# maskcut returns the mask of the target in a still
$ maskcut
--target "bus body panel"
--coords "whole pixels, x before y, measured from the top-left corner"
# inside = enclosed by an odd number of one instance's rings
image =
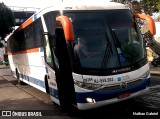
[[[46,65],[47,73],[49,77],[48,78],[49,91],[51,98],[56,104],[60,105],[58,91],[56,80],[55,72],[47,63]]]
[[[10,53],[9,57],[10,65],[12,72],[14,75],[15,77],[16,75],[16,70],[17,68],[19,75],[20,73],[20,80],[30,85],[31,85],[44,92],[46,92],[44,78],[46,74],[46,69],[44,63],[44,56],[43,52],[34,52],[32,53],[22,53],[18,54],[18,53],[11,55]]]
[[[49,76],[48,84],[49,86],[49,92],[51,96],[51,98],[56,104],[60,105],[59,99],[58,96],[58,91],[56,82],[55,71],[50,67],[46,64],[45,66],[44,63],[44,53],[42,49],[43,48],[39,48],[39,52],[40,51],[42,52],[25,53],[16,53],[12,55],[9,52],[10,56],[9,54],[10,67],[13,74],[16,78],[16,69],[17,69],[20,75],[20,80],[44,92],[46,92],[45,81],[44,82],[45,76],[45,75]],[[28,61],[30,62],[27,62]]]

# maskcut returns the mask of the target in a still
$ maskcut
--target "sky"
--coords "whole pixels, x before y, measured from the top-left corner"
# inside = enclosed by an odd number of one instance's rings
[[[55,4],[54,3],[59,1],[60,3],[60,0],[0,0],[1,3],[2,1],[5,5],[9,6],[24,7],[28,7],[41,8],[49,6],[54,6],[51,4]]]
[[[38,8],[42,8],[50,6],[54,6],[55,2],[57,4],[58,3],[62,1],[62,0],[0,0],[1,3],[2,1],[5,5],[9,6],[24,7],[31,7]],[[92,1],[93,3],[93,0],[63,0],[65,2],[70,3],[68,2],[79,1],[86,1],[84,2],[89,1],[89,2]],[[109,0],[100,0],[101,1],[111,1]],[[95,0],[95,1],[99,1],[99,0]]]

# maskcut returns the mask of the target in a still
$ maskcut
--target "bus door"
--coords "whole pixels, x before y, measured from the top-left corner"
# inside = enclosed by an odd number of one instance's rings
[[[76,106],[76,100],[75,96],[74,83],[72,75],[71,61],[69,55],[70,57],[68,50],[66,36],[64,29],[65,29],[61,23],[60,21],[56,21],[59,26],[56,26],[55,33],[55,37],[50,39],[49,36],[49,34],[45,35],[45,58],[47,65],[50,64],[50,67],[53,67],[54,70],[51,70],[51,68],[47,67],[48,73],[50,79],[48,80],[49,84],[49,87],[54,87],[53,86],[52,84],[56,85],[55,90],[53,90],[50,88],[50,93],[52,98],[56,96],[58,97],[56,97],[58,100],[57,104],[59,104],[64,108],[68,108],[72,107],[72,105]],[[53,101],[57,101],[56,99],[53,99]],[[55,91],[56,89],[57,91],[57,92]],[[53,95],[55,94],[56,92],[56,95]],[[55,83],[54,81],[55,78]],[[56,72],[53,72],[54,71]],[[54,79],[51,79],[52,78]],[[54,91],[54,94],[53,93]]]
[[[56,27],[55,32],[56,46],[55,50],[55,54],[57,58],[59,66],[57,70],[56,71],[56,78],[58,89],[60,104],[61,104],[63,108],[67,108],[67,109],[71,107],[72,105],[76,106],[76,100],[75,96],[74,83],[72,75],[71,60],[69,51],[67,46],[67,42],[66,40],[63,25],[62,27],[60,22],[59,25],[61,26]]]
[[[56,59],[56,57],[54,57],[54,53],[53,48],[51,48],[50,40],[53,40],[48,37],[51,36],[47,33],[44,33],[44,46],[45,62],[46,70],[47,74],[45,78],[46,92],[50,94],[51,95],[51,99],[56,103],[59,105],[60,105],[58,91],[57,85],[55,72],[55,68],[58,67],[58,63]]]

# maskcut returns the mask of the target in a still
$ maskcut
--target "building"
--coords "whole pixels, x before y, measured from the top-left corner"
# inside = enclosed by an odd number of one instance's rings
[[[3,60],[4,60],[5,48],[5,47],[1,48],[0,49],[0,63],[1,65]]]

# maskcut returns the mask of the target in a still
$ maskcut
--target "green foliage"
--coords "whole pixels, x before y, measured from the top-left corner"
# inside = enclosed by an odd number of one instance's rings
[[[153,14],[151,13],[158,12],[160,9],[160,0],[140,0],[140,2],[137,1],[139,0],[111,0],[112,2],[127,3],[131,3],[130,6],[134,11],[135,13],[139,13],[143,11],[144,11],[144,13],[151,15]]]
[[[158,12],[160,8],[159,7],[158,2],[159,4],[159,0],[142,0],[141,3],[142,8],[146,14],[152,15],[152,13],[157,12]]]
[[[160,1],[159,1],[155,4],[158,4],[156,6],[159,11],[160,9]]]
[[[140,3],[137,1],[133,1],[130,5],[130,6],[133,10],[134,13],[141,13],[142,8],[141,7]]]
[[[10,8],[7,7],[4,3],[0,3],[0,37],[2,41],[6,36],[7,35],[12,32],[13,28],[11,27],[15,26],[15,18],[13,13]]]

